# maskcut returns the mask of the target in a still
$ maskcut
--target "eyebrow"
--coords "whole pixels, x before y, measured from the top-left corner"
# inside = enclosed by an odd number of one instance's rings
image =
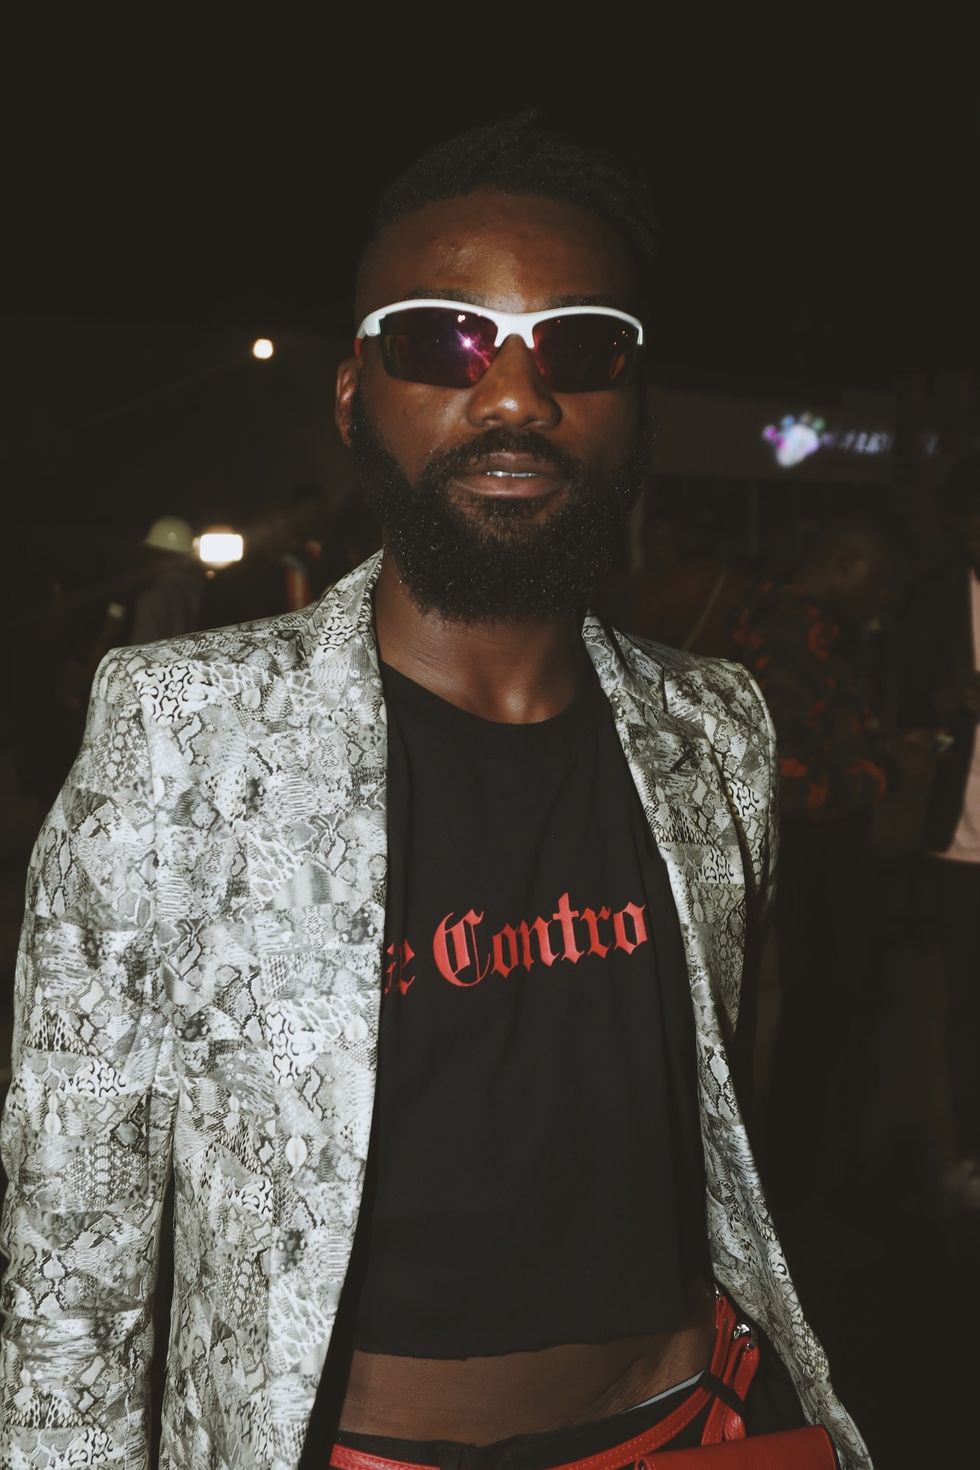
[[[487,301],[484,293],[471,291],[467,292],[450,289],[440,289],[417,286],[407,291],[402,299],[438,299],[449,300],[480,307],[486,310],[494,310]],[[548,306],[539,309],[545,310],[576,306],[606,306],[615,308],[620,305],[609,293],[579,294],[574,293],[550,298]]]

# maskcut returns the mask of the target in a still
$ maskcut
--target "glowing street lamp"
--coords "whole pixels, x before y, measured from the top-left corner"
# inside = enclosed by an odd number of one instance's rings
[[[199,560],[208,568],[222,568],[242,560],[244,549],[243,536],[224,527],[203,533],[197,538],[196,549]]]

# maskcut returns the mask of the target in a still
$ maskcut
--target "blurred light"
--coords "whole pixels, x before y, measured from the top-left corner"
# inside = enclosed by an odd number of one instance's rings
[[[197,554],[201,562],[210,567],[224,567],[241,560],[244,552],[244,542],[241,534],[225,530],[214,530],[201,534],[197,539]]]
[[[820,450],[867,457],[888,454],[892,448],[894,435],[889,431],[827,426],[826,420],[804,411],[798,418],[791,414],[784,416],[778,424],[769,424],[762,430],[762,437],[771,445],[778,464],[784,468],[791,468]]]
[[[255,358],[261,360],[269,360],[274,354],[274,344],[269,338],[257,338],[252,345],[252,353]]]

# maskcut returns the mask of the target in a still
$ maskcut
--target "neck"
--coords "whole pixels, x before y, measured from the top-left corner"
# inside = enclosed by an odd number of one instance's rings
[[[483,718],[508,723],[534,723],[557,715],[572,701],[580,680],[583,656],[580,627],[575,617],[559,617],[520,623],[493,621],[470,624],[447,621],[435,612],[423,611],[413,602],[391,554],[386,554],[374,594],[375,629],[382,660],[440,697]]]

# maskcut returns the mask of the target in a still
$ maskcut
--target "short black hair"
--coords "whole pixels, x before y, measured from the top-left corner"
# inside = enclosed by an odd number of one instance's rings
[[[636,272],[642,306],[646,306],[656,238],[655,219],[648,186],[643,176],[606,148],[546,124],[539,109],[528,109],[442,141],[426,151],[385,187],[377,203],[371,234],[360,256],[362,261],[383,230],[399,218],[438,200],[460,197],[484,189],[546,198],[578,205],[601,219],[626,245]]]

